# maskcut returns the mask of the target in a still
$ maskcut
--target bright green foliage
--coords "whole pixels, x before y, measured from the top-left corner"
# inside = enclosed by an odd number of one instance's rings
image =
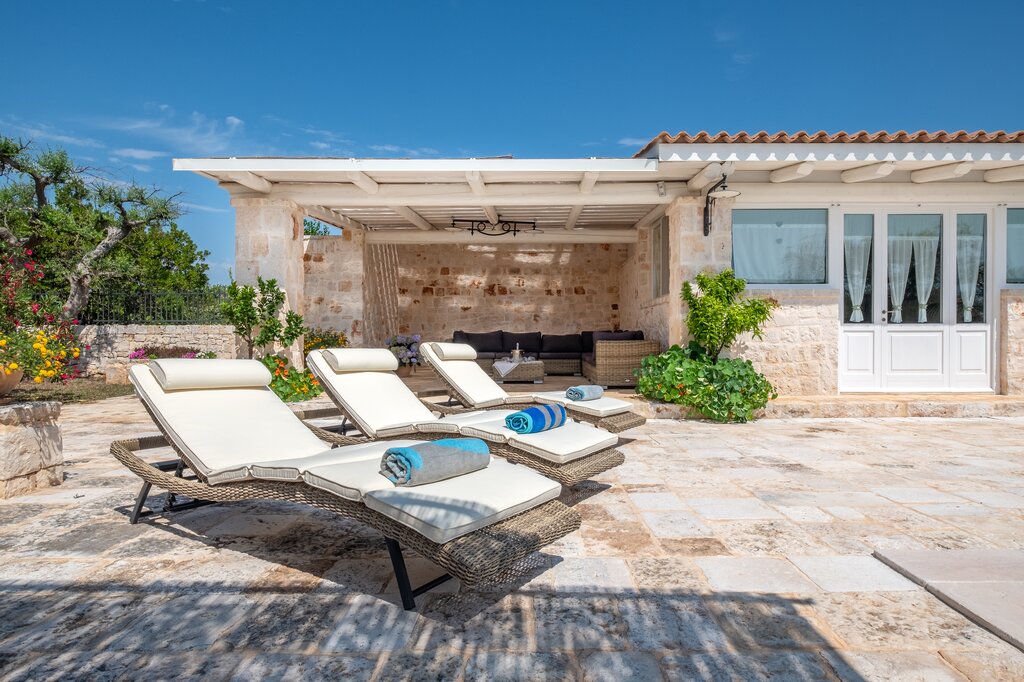
[[[764,408],[768,401],[776,398],[777,394],[769,381],[754,369],[749,360],[721,358],[715,363],[703,352],[694,353],[692,348],[684,349],[677,345],[662,354],[649,356],[643,360],[638,376],[637,391],[646,397],[658,401],[685,405],[694,409],[707,418],[720,422],[746,422],[753,418],[756,411]]]
[[[741,298],[746,286],[746,281],[736,277],[731,269],[727,269],[716,275],[702,273],[696,276],[697,290],[688,282],[683,284],[682,299],[688,304],[687,325],[690,334],[713,361],[717,362],[721,351],[733,344],[739,335],[750,332],[755,338],[761,338],[763,325],[771,318],[772,311],[778,304],[770,299]]]
[[[278,355],[266,355],[261,360],[266,367],[270,370],[273,376],[270,388],[283,400],[287,402],[303,401],[315,397],[321,393],[323,389],[309,370],[300,370],[292,367],[287,359]]]
[[[292,311],[286,312],[284,323],[280,318],[280,312],[286,301],[286,295],[277,285],[276,280],[257,278],[257,286],[239,286],[233,279],[227,289],[228,300],[222,304],[222,311],[228,323],[233,325],[235,332],[246,344],[248,358],[252,359],[256,350],[265,351],[267,347],[275,343],[288,347],[306,332],[302,316]]]

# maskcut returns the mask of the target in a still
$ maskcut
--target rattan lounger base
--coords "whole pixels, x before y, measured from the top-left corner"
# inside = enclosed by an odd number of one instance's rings
[[[181,468],[190,467],[185,457],[174,475],[147,462],[135,454],[140,450],[173,445],[161,435],[112,442],[110,449],[115,458],[145,482],[132,521],[136,520],[151,486],[163,489],[174,495],[185,495],[197,501],[222,502],[265,499],[300,503],[327,510],[358,520],[381,532],[387,541],[405,609],[414,608],[416,595],[441,583],[443,579],[436,579],[418,589],[409,584],[399,543],[403,544],[444,569],[468,587],[501,576],[515,563],[556,540],[578,529],[582,520],[578,513],[557,500],[550,501],[524,512],[443,544],[437,544],[411,529],[357,502],[344,499],[300,482],[283,482],[256,480],[210,485],[200,480],[181,476]],[[337,436],[310,426],[324,441],[348,444],[359,441]]]

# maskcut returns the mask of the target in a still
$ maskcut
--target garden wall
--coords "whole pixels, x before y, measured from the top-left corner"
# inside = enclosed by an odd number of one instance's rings
[[[81,345],[91,347],[81,355],[84,361],[83,372],[88,377],[105,379],[107,383],[126,383],[128,370],[132,362],[128,356],[135,349],[144,346],[185,346],[213,352],[223,359],[236,357],[237,349],[233,327],[226,325],[86,325],[78,328]]]

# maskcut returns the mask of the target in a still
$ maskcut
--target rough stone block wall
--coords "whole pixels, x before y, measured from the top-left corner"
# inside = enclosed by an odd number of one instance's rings
[[[552,334],[573,333],[588,329],[620,328],[620,283],[618,274],[627,258],[628,246],[623,244],[550,244],[504,245],[499,246],[481,245],[398,245],[398,301],[400,332],[419,333],[427,339],[449,339],[455,329],[481,332],[502,329],[510,331],[539,331]]]
[[[638,229],[638,242],[628,245],[626,259],[619,271],[620,303],[620,324],[623,329],[639,329],[644,331],[647,338],[659,341],[663,347],[669,346],[669,316],[671,307],[676,299],[675,293],[670,290],[668,294],[656,299],[652,297],[652,273],[650,237],[651,233],[650,226]]]
[[[1000,393],[1010,395],[1024,395],[1024,290],[1002,290],[1000,298],[1000,339],[999,348],[1000,370]]]
[[[239,350],[232,327],[227,325],[85,325],[77,329],[82,347],[89,346],[82,356],[84,361],[83,372],[85,376],[105,379],[107,383],[126,383],[128,370],[132,362],[128,356],[135,349],[145,346],[169,347],[174,346],[183,346],[216,353],[219,358],[237,358]]]
[[[757,290],[756,295],[776,299],[781,304],[766,327],[763,339],[754,339],[748,336],[734,346],[731,354],[751,360],[757,369],[766,375],[781,395],[828,395],[838,393],[838,347],[840,291],[827,289],[786,290]]]
[[[0,407],[0,500],[32,491],[37,488],[62,484],[64,463],[61,434],[58,422],[61,406],[60,402],[47,401],[16,404]]]
[[[363,237],[361,233],[353,230],[345,230],[342,236],[306,237],[303,256],[305,292],[304,297],[305,304],[304,319],[307,326],[345,331],[351,346],[363,346],[364,323],[364,288],[365,283]]]

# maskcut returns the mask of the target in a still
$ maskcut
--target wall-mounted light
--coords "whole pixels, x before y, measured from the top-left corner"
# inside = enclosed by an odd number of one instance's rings
[[[706,196],[703,225],[704,231],[704,236],[708,236],[711,232],[712,222],[711,216],[715,200],[719,199],[732,198],[739,196],[741,193],[737,190],[733,190],[729,189],[726,183],[728,176],[723,174],[722,178],[716,184],[711,187]]]

